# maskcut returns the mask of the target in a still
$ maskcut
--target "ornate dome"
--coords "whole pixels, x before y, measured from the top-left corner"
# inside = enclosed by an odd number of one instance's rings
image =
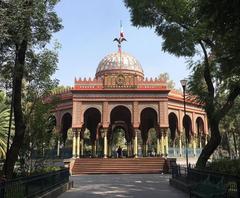
[[[114,52],[116,53],[112,53],[104,57],[100,62],[96,71],[96,78],[104,76],[105,74],[118,73],[120,72],[130,74],[135,74],[140,77],[143,78],[144,76],[143,70],[139,62],[131,55],[125,52]]]

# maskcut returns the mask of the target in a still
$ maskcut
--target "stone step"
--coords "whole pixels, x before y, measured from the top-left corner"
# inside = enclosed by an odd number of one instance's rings
[[[163,158],[157,157],[159,158],[130,158],[112,159],[92,158],[88,159],[84,158],[80,158],[76,159],[73,167],[72,172],[74,174],[101,174],[108,173],[106,174],[113,173],[159,173],[165,171],[164,169],[166,164],[166,160]]]

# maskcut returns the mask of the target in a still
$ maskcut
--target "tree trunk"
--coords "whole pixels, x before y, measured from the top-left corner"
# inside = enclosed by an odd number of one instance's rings
[[[12,178],[15,164],[18,158],[18,154],[24,139],[25,129],[25,124],[23,116],[22,105],[21,106],[22,92],[22,82],[24,71],[25,58],[27,47],[27,41],[23,40],[21,44],[18,46],[16,46],[16,56],[14,69],[13,82],[13,91],[14,97],[13,106],[14,112],[15,130],[15,134],[13,140],[13,142],[6,156],[6,160],[4,164],[4,171],[5,175],[8,179]]]
[[[209,124],[210,124],[211,136],[210,140],[209,141],[205,147],[203,149],[197,161],[196,166],[198,168],[203,168],[205,167],[208,160],[220,143],[221,141],[221,137],[219,129],[219,121],[213,120],[211,120]]]

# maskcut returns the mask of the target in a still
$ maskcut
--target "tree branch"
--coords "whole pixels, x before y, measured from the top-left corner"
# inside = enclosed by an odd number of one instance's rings
[[[240,88],[239,86],[237,87],[230,92],[229,94],[226,102],[221,109],[220,109],[218,114],[217,114],[219,118],[220,121],[225,115],[226,115],[233,105],[236,98],[236,97],[240,95]]]
[[[213,84],[211,77],[210,71],[210,67],[208,59],[208,55],[205,47],[202,41],[200,39],[199,43],[203,51],[204,55],[204,62],[205,60],[204,67],[204,78],[207,85],[209,98],[211,100],[210,103],[213,103],[214,95],[214,90],[215,92]]]

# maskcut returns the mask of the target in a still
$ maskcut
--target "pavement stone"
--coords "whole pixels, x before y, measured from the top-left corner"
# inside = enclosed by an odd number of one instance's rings
[[[159,198],[183,198],[188,197],[188,195],[174,188],[169,185],[169,181],[170,175],[164,174],[104,174],[102,175],[86,175],[72,176],[70,179],[74,181],[74,188],[66,192],[59,196],[59,198],[104,198],[116,197],[123,198]]]

